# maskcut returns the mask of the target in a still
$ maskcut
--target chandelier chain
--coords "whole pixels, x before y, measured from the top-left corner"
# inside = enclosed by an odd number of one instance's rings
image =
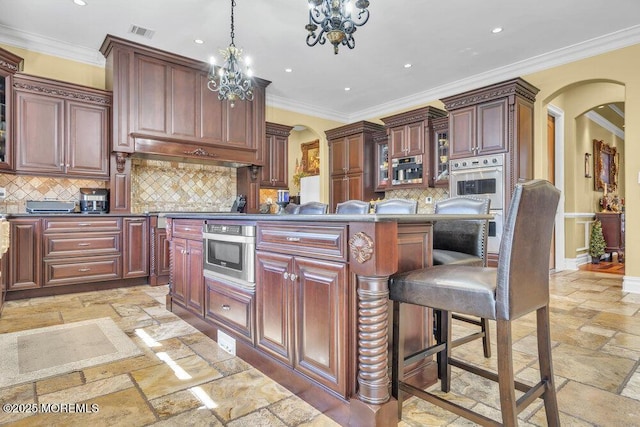
[[[234,9],[236,5],[236,1],[232,0],[231,5],[231,21],[230,19],[231,24],[230,26],[231,30],[230,33],[231,41],[230,45],[235,47],[234,40],[235,35],[234,30]]]

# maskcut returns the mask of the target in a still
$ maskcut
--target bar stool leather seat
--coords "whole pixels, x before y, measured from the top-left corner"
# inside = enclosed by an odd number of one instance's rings
[[[552,364],[551,337],[549,318],[549,261],[551,240],[560,193],[549,181],[533,180],[515,186],[509,210],[506,216],[497,268],[451,265],[429,267],[392,276],[389,284],[390,298],[393,302],[392,394],[398,401],[398,417],[402,414],[403,393],[413,395],[481,425],[490,426],[517,426],[517,415],[539,398],[543,399],[548,426],[560,426]],[[423,390],[403,381],[404,366],[417,360],[436,355],[441,390],[447,394],[451,389],[451,365],[499,383],[502,424],[487,416],[429,391]],[[495,320],[497,331],[497,373],[451,356],[451,311]],[[515,380],[512,343],[512,322],[532,312],[536,312],[538,358],[540,381],[532,386]],[[404,341],[400,323],[400,303],[413,304],[432,308],[436,314],[438,326],[434,345],[410,355],[404,356]],[[516,399],[515,389],[525,393]]]

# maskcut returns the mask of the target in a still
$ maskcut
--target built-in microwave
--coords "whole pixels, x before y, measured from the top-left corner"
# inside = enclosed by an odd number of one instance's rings
[[[399,158],[393,158],[391,163],[392,169],[392,185],[413,184],[419,184],[423,182],[423,155],[414,156]]]
[[[240,225],[213,223],[215,224],[205,223],[203,231],[204,249],[204,257],[203,264],[205,277],[226,279],[240,286],[253,289],[255,285],[255,225]]]

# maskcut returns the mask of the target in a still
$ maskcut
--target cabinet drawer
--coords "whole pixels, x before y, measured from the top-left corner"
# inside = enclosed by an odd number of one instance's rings
[[[81,258],[69,259],[59,259],[45,260],[44,286],[53,286],[91,282],[118,279],[120,276],[120,256],[106,256],[104,257]]]
[[[190,239],[198,240],[202,240],[203,226],[204,222],[203,220],[181,219],[175,219],[172,221],[173,225],[172,235],[175,237],[180,237]]]
[[[253,341],[253,300],[254,302],[253,294],[246,290],[240,289],[232,285],[227,284],[222,280],[205,278],[205,317],[217,324],[232,330],[242,338],[252,343]]]
[[[258,223],[257,232],[257,249],[296,255],[304,255],[323,259],[347,261],[346,241],[347,237],[346,225],[319,224],[315,225],[285,225],[270,223]]]
[[[117,254],[120,249],[120,233],[88,233],[50,234],[44,236],[45,246],[44,257],[62,256],[75,256],[79,257],[100,255],[113,254]]]
[[[73,232],[102,231],[121,231],[121,218],[92,218],[86,217],[81,219],[67,218],[56,219],[44,218],[44,233]]]

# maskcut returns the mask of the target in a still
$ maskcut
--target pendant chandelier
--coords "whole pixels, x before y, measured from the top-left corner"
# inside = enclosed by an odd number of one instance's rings
[[[305,27],[309,32],[306,41],[307,45],[312,47],[319,43],[323,45],[327,39],[334,45],[334,54],[338,54],[338,49],[340,44],[345,45],[351,49],[355,48],[355,40],[353,35],[358,27],[366,24],[369,18],[369,12],[367,8],[369,5],[369,0],[355,0],[355,7],[359,10],[354,18],[352,15],[351,6],[351,0],[309,0],[309,22]],[[319,25],[320,32],[316,33]]]
[[[236,99],[253,101],[253,91],[251,78],[252,72],[248,65],[249,61],[242,58],[242,49],[235,48],[234,39],[234,9],[236,5],[236,0],[231,0],[231,43],[225,50],[219,50],[225,61],[216,74],[213,57],[211,61],[211,67],[209,75],[208,87],[210,91],[218,92],[218,98],[221,100],[229,100],[232,108]]]

